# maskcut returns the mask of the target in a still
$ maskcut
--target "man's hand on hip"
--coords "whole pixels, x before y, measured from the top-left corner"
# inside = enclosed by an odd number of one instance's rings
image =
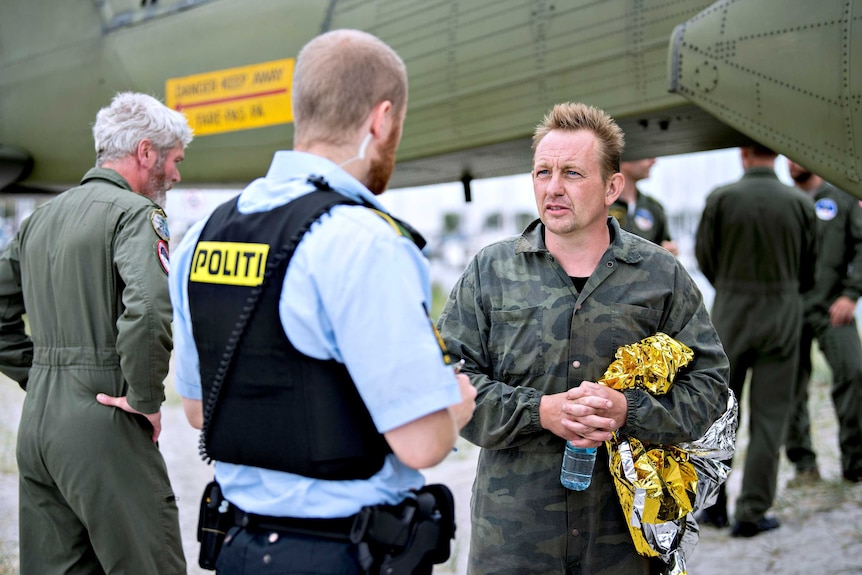
[[[101,393],[96,396],[97,402],[103,405],[115,407],[132,414],[143,415],[149,421],[153,428],[152,441],[156,443],[161,431],[161,412],[159,411],[152,414],[145,414],[133,408],[129,405],[125,396],[119,397],[114,397]]]

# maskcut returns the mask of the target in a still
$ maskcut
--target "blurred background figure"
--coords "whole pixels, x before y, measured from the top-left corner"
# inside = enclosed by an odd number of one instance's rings
[[[815,337],[832,373],[832,398],[838,421],[842,474],[846,480],[856,483],[862,481],[862,348],[855,318],[856,304],[862,290],[862,210],[859,200],[828,183],[799,164],[788,159],[789,172],[797,187],[813,198],[817,220],[818,242],[817,270],[815,287],[805,295],[805,317],[801,340],[796,392],[785,448],[788,459],[794,464],[796,475],[788,484],[792,487],[818,480],[820,476],[811,439],[808,406],[808,389],[812,366],[811,359],[812,342]]]
[[[736,503],[732,537],[748,537],[779,527],[778,519],[765,516],[775,498],[781,449],[787,430],[797,369],[803,312],[802,294],[813,287],[816,252],[816,221],[813,204],[805,194],[780,182],[774,170],[776,153],[762,145],[741,148],[742,165],[745,171],[740,181],[716,189],[709,194],[697,233],[695,253],[702,272],[715,288],[712,319],[730,361],[730,385],[737,397],[742,397],[747,374],[751,371],[749,390],[749,444],[746,455],[741,491]],[[728,524],[725,485],[721,487],[718,501],[698,515],[697,521],[722,528]]]
[[[638,181],[649,178],[651,169],[656,162],[656,158],[647,158],[639,160],[620,163],[620,170],[625,178],[623,189],[619,197],[609,209],[610,214],[617,218],[622,228],[660,245],[675,255],[679,255],[677,247],[670,235],[667,218],[662,204],[656,199],[640,191],[636,185]]]

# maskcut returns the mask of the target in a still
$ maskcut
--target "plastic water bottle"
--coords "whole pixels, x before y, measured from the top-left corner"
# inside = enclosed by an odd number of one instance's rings
[[[590,485],[596,457],[596,447],[585,448],[577,447],[567,441],[562,464],[560,480],[563,486],[571,490],[582,491],[587,489]]]

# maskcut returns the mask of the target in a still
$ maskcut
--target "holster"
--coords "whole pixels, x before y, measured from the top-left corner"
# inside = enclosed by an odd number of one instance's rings
[[[232,505],[223,496],[219,484],[215,481],[211,481],[205,488],[200,504],[197,539],[200,544],[199,558],[198,563],[201,568],[209,570],[215,570],[216,562],[227,532],[233,524],[234,517]]]
[[[358,546],[360,564],[368,575],[424,575],[432,573],[432,565],[445,562],[450,557],[450,542],[455,536],[454,499],[451,492],[445,485],[436,484],[426,486],[416,492],[416,499],[410,498],[396,506],[384,505],[364,507],[355,521],[351,534],[351,541]]]

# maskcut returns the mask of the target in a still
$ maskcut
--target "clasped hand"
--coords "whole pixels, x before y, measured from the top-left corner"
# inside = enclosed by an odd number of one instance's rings
[[[624,425],[627,409],[627,400],[621,392],[593,382],[585,381],[579,386],[562,393],[543,396],[540,402],[540,422],[542,427],[580,447],[596,447],[611,438],[612,433]]]

